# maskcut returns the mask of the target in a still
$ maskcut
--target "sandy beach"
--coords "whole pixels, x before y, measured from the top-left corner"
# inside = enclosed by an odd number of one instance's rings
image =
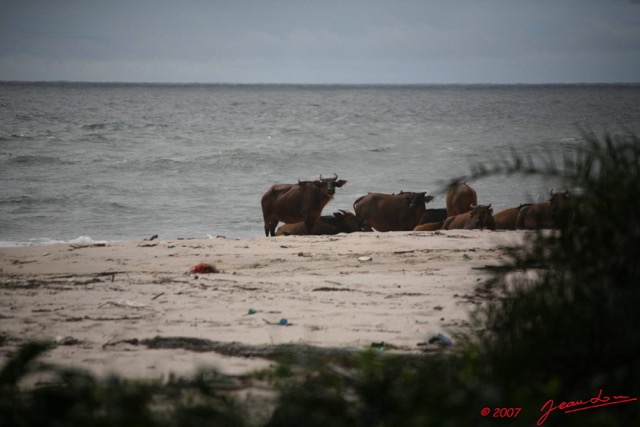
[[[428,339],[441,332],[455,341],[456,332],[468,326],[469,312],[485,300],[476,288],[492,275],[490,267],[499,264],[504,256],[504,247],[522,242],[525,231],[501,232],[455,230],[435,232],[356,233],[333,236],[300,236],[236,240],[227,238],[114,242],[93,245],[71,244],[0,248],[0,363],[20,345],[30,340],[51,340],[58,344],[45,356],[47,361],[87,369],[99,375],[114,373],[134,378],[166,378],[168,374],[187,375],[204,366],[212,366],[229,375],[246,373],[273,364],[259,353],[282,344],[311,345],[316,347],[362,350],[383,342],[385,351],[414,352],[437,351],[437,344],[427,344]],[[191,268],[202,262],[212,264],[219,272],[207,274],[190,273]],[[166,342],[177,337],[181,346],[154,346],[149,343]]]

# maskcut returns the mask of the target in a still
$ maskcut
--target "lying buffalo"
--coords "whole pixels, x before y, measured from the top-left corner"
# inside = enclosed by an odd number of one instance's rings
[[[517,207],[509,208],[503,210],[493,215],[496,225],[496,229],[501,230],[516,230],[516,221],[521,209],[532,205],[528,204],[522,204]]]
[[[516,221],[516,228],[530,230],[548,228],[554,228],[554,220],[553,218],[554,210],[558,208],[569,196],[568,191],[562,192],[554,192],[551,189],[550,194],[550,199],[545,202],[528,205],[523,207],[519,212]]]
[[[451,217],[447,218],[442,228],[443,230],[460,229],[482,229],[487,228],[491,230],[495,230],[496,226],[491,205],[476,205],[478,206],[471,205],[471,211]]]
[[[346,180],[339,180],[335,173],[333,178],[323,178],[321,174],[319,179],[314,181],[300,181],[296,184],[273,184],[263,196],[261,200],[264,222],[265,236],[274,236],[278,222],[291,223],[304,222],[308,234],[310,234],[314,223],[321,215],[323,208],[334,196],[336,187],[341,187],[346,184]]]
[[[414,229],[414,231],[436,231],[442,229],[443,225],[444,225],[444,221],[440,221],[438,222],[432,222],[424,223],[417,225]]]
[[[361,231],[367,231],[366,223],[352,213],[342,210],[330,215],[324,215],[314,222],[311,233],[308,233],[304,222],[285,224],[279,227],[276,232],[275,236],[300,235],[333,235],[341,233],[349,233]]]
[[[425,204],[434,198],[431,196],[426,196],[426,192],[402,192],[398,194],[371,193],[361,197],[356,200],[353,205],[356,215],[365,220],[368,225],[378,231],[412,231],[421,221],[425,212]]]

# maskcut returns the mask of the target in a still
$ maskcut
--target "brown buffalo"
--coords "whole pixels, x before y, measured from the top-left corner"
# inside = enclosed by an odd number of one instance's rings
[[[290,223],[303,222],[310,234],[314,223],[321,215],[322,210],[327,203],[333,198],[336,187],[341,187],[346,184],[346,180],[339,180],[335,173],[333,178],[323,178],[321,174],[319,180],[311,181],[300,181],[296,184],[273,184],[263,196],[261,200],[264,222],[265,236],[274,236],[278,222]]]
[[[311,233],[308,233],[304,222],[300,222],[291,224],[285,224],[279,227],[276,232],[276,236],[301,235],[334,235],[340,233],[349,233],[361,231],[365,231],[366,227],[363,221],[358,218],[354,214],[343,210],[340,210],[332,215],[324,215],[314,222]]]
[[[356,200],[353,205],[356,215],[366,221],[368,225],[378,231],[411,231],[420,223],[425,212],[425,204],[434,198],[431,196],[426,196],[426,192],[402,192],[398,194],[371,193],[361,197]]]
[[[460,229],[482,229],[487,228],[491,230],[495,230],[496,226],[491,205],[481,205],[475,206],[474,204],[468,212],[447,218],[442,228],[443,230]]]
[[[525,207],[530,206],[530,204],[522,204],[517,207],[505,209],[493,215],[496,225],[496,229],[503,230],[516,230],[516,223],[518,215],[521,209]]]
[[[444,221],[438,221],[440,222],[435,222],[423,223],[416,226],[413,231],[434,231],[439,230],[443,227],[444,223]]]
[[[516,228],[531,230],[547,228],[553,228],[554,226],[553,214],[555,209],[569,197],[568,191],[562,192],[554,192],[551,189],[550,194],[550,198],[548,201],[529,205],[521,208],[516,220]]]
[[[459,182],[452,185],[449,189],[446,196],[446,201],[447,217],[450,217],[471,211],[471,205],[477,205],[477,196],[476,191],[465,182]]]

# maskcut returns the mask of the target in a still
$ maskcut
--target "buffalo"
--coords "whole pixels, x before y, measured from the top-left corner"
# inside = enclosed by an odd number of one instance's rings
[[[553,215],[555,209],[569,197],[568,191],[562,192],[555,192],[551,189],[550,194],[550,199],[545,202],[528,205],[523,207],[519,212],[516,221],[516,228],[531,230],[547,228],[553,228],[554,224]]]
[[[443,225],[444,225],[444,221],[440,221],[438,222],[429,222],[420,224],[416,226],[413,230],[414,231],[436,231],[442,229]]]
[[[361,197],[356,200],[353,205],[356,215],[366,221],[368,225],[378,231],[412,231],[421,221],[425,212],[425,204],[432,200],[433,196],[427,196],[425,192],[402,192],[398,194],[371,193]]]
[[[496,225],[493,216],[493,211],[490,204],[488,205],[472,205],[470,211],[448,218],[447,219],[442,227],[443,230],[460,229],[482,229],[487,228],[491,230],[496,230]]]
[[[349,233],[361,231],[367,231],[367,226],[362,220],[352,213],[342,210],[340,210],[332,215],[324,215],[314,222],[311,233],[308,233],[304,222],[285,224],[279,227],[276,232],[276,236],[301,235],[333,235],[341,233]]]
[[[432,223],[445,221],[447,217],[447,212],[446,208],[434,208],[430,209],[426,209],[421,222],[422,224],[427,223]]]
[[[493,215],[496,225],[496,229],[503,230],[516,230],[516,223],[518,215],[521,209],[525,207],[531,206],[531,204],[522,204],[517,207],[509,208],[503,210]]]
[[[278,222],[291,223],[304,222],[308,235],[312,230],[314,222],[319,218],[324,207],[334,196],[336,187],[341,187],[346,184],[347,180],[339,180],[335,173],[333,178],[323,178],[321,174],[319,179],[314,181],[298,181],[298,184],[273,184],[263,196],[261,200],[264,222],[265,236],[274,236]]]
[[[421,221],[420,224],[414,227],[414,231],[435,231],[441,229],[442,226],[447,217],[447,212],[446,208],[434,208],[430,209],[426,209]]]
[[[447,217],[451,217],[471,211],[471,206],[477,205],[477,196],[476,191],[465,182],[457,182],[450,187],[446,196],[446,201]]]

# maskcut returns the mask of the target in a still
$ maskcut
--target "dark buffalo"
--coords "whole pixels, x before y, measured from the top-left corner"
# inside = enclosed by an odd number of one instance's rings
[[[450,217],[471,211],[471,205],[477,206],[477,196],[476,191],[465,182],[459,182],[452,185],[449,189],[446,196],[446,201],[447,217]]]
[[[447,216],[447,208],[434,208],[432,209],[426,209],[420,224],[442,222],[446,220]]]
[[[487,228],[491,230],[495,230],[496,226],[491,205],[480,205],[476,206],[471,206],[471,210],[468,212],[447,218],[442,228],[443,230],[460,229],[482,229]]]
[[[530,206],[530,204],[522,204],[517,207],[505,209],[493,215],[496,225],[496,229],[503,230],[515,230],[517,218],[519,213],[522,208]]]
[[[533,230],[537,229],[550,228],[554,228],[553,212],[561,203],[569,197],[568,191],[554,193],[552,189],[550,192],[550,199],[545,202],[528,205],[521,208],[516,219],[516,229],[522,229]]]
[[[276,236],[299,235],[333,235],[341,233],[349,233],[361,231],[365,231],[366,225],[362,220],[352,213],[341,210],[331,215],[324,215],[314,222],[311,233],[308,233],[304,222],[300,222],[291,224],[285,224],[279,227],[276,232]]]
[[[402,192],[398,194],[371,193],[361,197],[354,202],[354,210],[357,216],[364,219],[368,225],[378,231],[412,231],[421,221],[425,212],[425,204],[434,198],[431,196],[426,196],[426,192]]]
[[[319,180],[311,181],[300,181],[296,184],[273,184],[263,196],[261,200],[264,222],[265,236],[274,236],[278,222],[290,223],[303,222],[307,229],[308,235],[311,231],[314,223],[321,215],[322,210],[327,203],[333,198],[336,187],[341,187],[346,184],[346,180],[338,180],[336,174],[331,178],[323,178],[321,174]]]

